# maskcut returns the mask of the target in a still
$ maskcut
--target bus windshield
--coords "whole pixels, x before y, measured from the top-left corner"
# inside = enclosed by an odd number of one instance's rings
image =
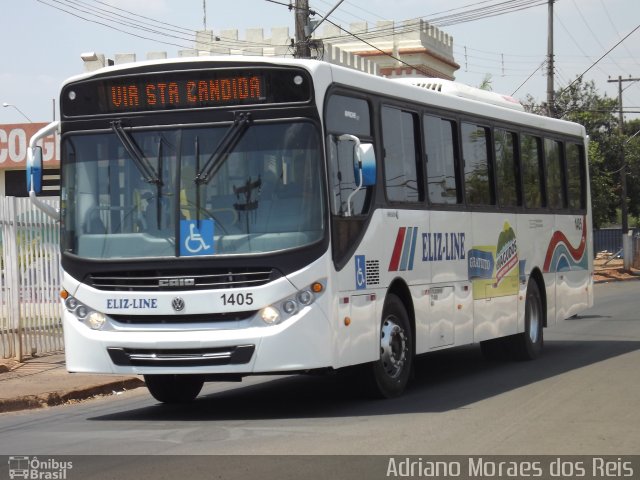
[[[242,129],[233,142],[227,141],[234,125],[144,129],[125,129],[116,123],[110,131],[66,135],[62,147],[62,223],[63,251],[86,258],[99,259],[266,253],[305,246],[321,240],[324,234],[324,207],[319,138],[316,127],[310,122],[292,121],[283,123],[251,124]],[[216,167],[208,169],[206,181],[202,180],[203,169],[212,164]]]

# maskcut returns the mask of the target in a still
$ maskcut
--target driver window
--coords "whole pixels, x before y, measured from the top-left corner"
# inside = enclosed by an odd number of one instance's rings
[[[354,153],[353,142],[338,141],[338,137],[343,134],[355,135],[364,143],[372,143],[371,136],[369,105],[366,100],[340,95],[333,95],[328,101],[326,114],[327,132],[327,151],[329,159],[330,173],[330,204],[332,214],[342,216],[348,211],[347,202],[352,193],[357,189],[358,181],[355,177],[354,168]],[[351,197],[351,209],[352,215],[362,215],[367,213],[371,197],[372,187],[364,187]]]

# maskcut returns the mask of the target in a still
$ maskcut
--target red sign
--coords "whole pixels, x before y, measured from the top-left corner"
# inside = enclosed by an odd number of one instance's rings
[[[47,125],[46,123],[27,123],[23,124],[10,124],[0,125],[0,170],[11,170],[25,168],[29,141],[36,132]],[[58,144],[57,140],[53,134],[37,143],[42,147],[43,155],[43,168],[59,168],[60,162]]]

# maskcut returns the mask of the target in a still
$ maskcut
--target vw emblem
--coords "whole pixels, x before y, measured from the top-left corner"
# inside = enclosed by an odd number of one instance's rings
[[[172,300],[171,304],[174,310],[178,312],[183,310],[185,306],[185,304],[184,300],[180,297],[177,297]]]

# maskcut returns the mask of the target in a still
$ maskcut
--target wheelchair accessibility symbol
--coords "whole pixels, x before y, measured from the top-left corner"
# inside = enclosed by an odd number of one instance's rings
[[[210,255],[215,253],[214,244],[214,220],[202,220],[198,221],[190,220],[181,220],[180,225],[180,256]]]
[[[355,255],[355,271],[356,289],[361,290],[359,289],[364,289],[367,287],[366,280],[366,264],[364,255]]]

